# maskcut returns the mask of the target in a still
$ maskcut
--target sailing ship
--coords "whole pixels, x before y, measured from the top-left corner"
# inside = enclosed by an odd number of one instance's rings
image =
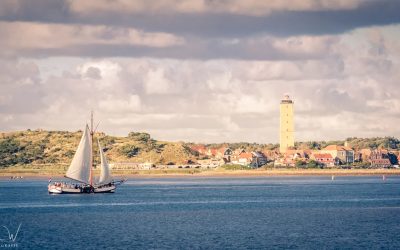
[[[91,118],[91,129],[86,123],[86,126],[79,144],[72,161],[65,175],[65,177],[77,182],[76,184],[61,182],[53,182],[48,185],[48,192],[51,194],[69,194],[92,193],[114,193],[118,184],[122,184],[125,180],[120,180],[114,181],[105,155],[98,139],[97,141],[100,155],[100,175],[98,181],[93,182],[93,161],[94,163],[93,144],[94,135],[93,126],[93,112]]]

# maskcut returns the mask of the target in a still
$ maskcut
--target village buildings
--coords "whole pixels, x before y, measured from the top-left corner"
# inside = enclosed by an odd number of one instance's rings
[[[221,160],[225,164],[238,164],[246,166],[259,167],[271,162],[276,167],[289,167],[304,166],[310,163],[310,166],[327,168],[328,167],[343,166],[347,167],[352,166],[358,166],[374,168],[387,168],[393,166],[398,166],[400,159],[400,153],[395,154],[383,149],[376,150],[367,148],[355,150],[348,145],[347,141],[342,145],[329,145],[321,149],[313,150],[305,150],[295,149],[294,138],[294,103],[287,94],[280,102],[280,111],[279,150],[247,151],[242,148],[233,150],[226,145],[219,148],[207,147],[204,145],[194,145],[191,149],[211,159]]]

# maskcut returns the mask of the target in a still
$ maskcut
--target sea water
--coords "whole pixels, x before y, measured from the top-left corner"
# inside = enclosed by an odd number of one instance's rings
[[[216,178],[132,178],[118,188],[115,194],[51,195],[47,194],[47,179],[0,180],[0,248],[37,249],[297,249],[369,249],[373,248],[390,249],[400,249],[400,177],[390,175],[384,181],[381,176],[355,177],[337,177],[333,181],[331,176],[303,177]]]

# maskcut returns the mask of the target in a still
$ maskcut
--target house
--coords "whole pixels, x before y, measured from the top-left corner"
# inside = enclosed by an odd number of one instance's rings
[[[283,156],[274,161],[277,166],[295,167],[296,161],[304,161],[304,162],[308,161],[309,157],[309,155],[303,150],[295,150],[289,149],[282,155]]]
[[[321,150],[322,154],[323,153],[331,154],[336,163],[345,164],[350,164],[354,162],[354,150],[350,148],[345,146],[334,145],[330,145]]]
[[[267,159],[270,160],[274,161],[275,160],[278,158],[279,158],[279,152],[274,150],[263,150],[262,152]]]
[[[207,150],[205,146],[206,145],[193,145],[189,147],[194,151],[199,153],[199,155],[205,155]]]
[[[313,155],[312,153],[311,159],[312,159],[325,166],[329,167],[333,167],[335,165],[335,161],[331,154],[325,153],[314,153]]]
[[[240,148],[238,149],[237,149],[233,151],[233,155],[240,155],[241,153],[245,153],[245,150],[241,148]]]
[[[253,154],[251,153],[242,152],[238,157],[237,159],[237,163],[241,165],[250,165],[253,161]]]
[[[252,151],[253,156],[253,160],[252,165],[255,167],[259,167],[265,165],[268,161],[267,157],[261,152],[257,151],[253,152]]]
[[[210,157],[215,157],[217,154],[218,150],[214,148],[211,148],[207,149],[205,154]]]
[[[230,162],[231,161],[231,157],[233,153],[233,152],[230,148],[224,147],[221,148],[216,151],[216,153],[215,157],[218,159],[222,159],[226,162]]]
[[[250,165],[252,163],[253,159],[253,155],[250,153],[248,153],[243,150],[243,151],[238,154],[233,154],[231,159],[231,163],[235,164],[246,165]],[[238,151],[236,151],[234,152],[238,153]]]
[[[238,163],[239,158],[242,153],[246,153],[244,149],[237,149],[233,151],[230,157],[232,163],[236,163],[234,164]]]
[[[371,152],[370,159],[371,167],[374,168],[384,168],[391,167],[392,165],[388,156],[387,151],[379,150],[374,150]]]
[[[360,158],[362,159],[359,159],[363,162],[369,162],[370,156],[372,152],[372,150],[368,148],[364,148],[360,150],[359,149]]]
[[[387,155],[388,155],[388,159],[389,159],[392,165],[398,165],[399,161],[398,163],[398,155],[396,155],[396,152],[388,152]]]
[[[311,151],[305,150],[289,149],[285,151],[285,156],[291,156],[295,159],[301,159],[306,160],[308,159],[310,154],[311,154]]]

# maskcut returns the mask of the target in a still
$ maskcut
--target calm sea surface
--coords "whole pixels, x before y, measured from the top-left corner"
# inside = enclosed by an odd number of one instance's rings
[[[48,195],[47,190],[47,180],[0,180],[0,233],[1,245],[5,249],[11,243],[17,244],[18,249],[281,249],[295,248],[306,249],[377,249],[400,249],[400,177],[388,177],[384,182],[380,176],[362,177],[337,177],[333,182],[330,176],[313,177],[216,178],[172,178],[130,179],[113,194],[67,195]],[[11,234],[15,234],[20,224],[20,230],[13,243],[9,238],[8,229]]]

